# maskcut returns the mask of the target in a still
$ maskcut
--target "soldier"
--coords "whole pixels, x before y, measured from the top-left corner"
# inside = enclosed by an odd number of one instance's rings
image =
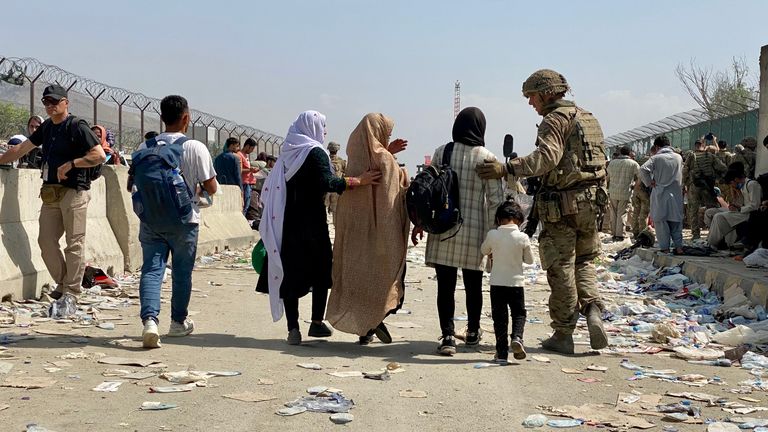
[[[692,235],[692,240],[700,239],[701,217],[699,213],[701,207],[712,208],[717,205],[714,188],[716,180],[727,171],[727,166],[715,155],[706,151],[703,139],[694,142],[694,151],[686,157],[683,172],[684,182],[687,188],[687,214]]]
[[[634,239],[636,240],[639,235],[648,225],[648,218],[650,211],[650,188],[646,187],[638,178],[634,183],[631,200],[632,210],[631,227]],[[637,158],[638,164],[642,166],[647,160],[647,157]]]
[[[754,137],[749,136],[741,140],[741,151],[737,151],[733,158],[732,162],[741,162],[744,166],[747,178],[754,178],[756,155],[756,148],[757,142]],[[740,149],[738,145],[736,149]]]
[[[726,141],[720,140],[718,143],[718,151],[716,154],[721,161],[726,167],[730,166],[734,158],[734,154],[728,150]],[[723,198],[726,202],[730,203],[732,199],[731,189],[729,184],[723,181],[723,175],[718,178],[717,186],[720,190]]]
[[[347,161],[338,156],[338,151],[340,150],[340,146],[337,142],[330,141],[327,148],[330,154],[331,165],[336,176],[340,178],[343,177],[346,171]],[[326,195],[326,206],[330,215],[332,215],[335,225],[335,212],[338,199],[338,194],[331,192]]]
[[[605,168],[606,162],[602,131],[596,117],[564,98],[569,86],[562,74],[545,69],[533,73],[523,84],[522,90],[529,103],[544,119],[538,128],[537,147],[530,155],[510,160],[506,163],[487,161],[477,166],[478,175],[483,179],[500,178],[508,175],[525,177],[542,176],[542,186],[536,196],[535,208],[543,227],[539,240],[540,259],[551,289],[549,305],[554,335],[542,342],[543,349],[568,354],[574,353],[573,334],[580,312],[587,317],[591,348],[600,350],[608,345],[607,336],[602,324],[603,305],[598,292],[595,268],[592,260],[600,253],[600,243],[596,223],[607,202],[607,193],[602,186],[606,173]]]

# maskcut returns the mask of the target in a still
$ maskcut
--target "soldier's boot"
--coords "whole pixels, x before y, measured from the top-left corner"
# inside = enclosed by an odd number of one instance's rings
[[[590,338],[590,345],[592,349],[602,349],[608,347],[608,338],[602,322],[602,314],[600,308],[594,304],[589,304],[587,312],[587,322]]]
[[[566,354],[574,354],[574,344],[572,334],[566,334],[556,330],[549,338],[542,341],[542,348],[546,350]]]

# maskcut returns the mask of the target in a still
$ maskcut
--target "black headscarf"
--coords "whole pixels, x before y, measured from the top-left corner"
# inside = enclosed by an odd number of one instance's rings
[[[470,146],[484,146],[484,136],[486,128],[486,120],[484,115],[480,109],[475,107],[466,107],[458,115],[455,120],[452,131],[452,137],[454,142],[458,142]]]

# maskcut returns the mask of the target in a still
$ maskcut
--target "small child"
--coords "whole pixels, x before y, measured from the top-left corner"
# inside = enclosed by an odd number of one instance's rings
[[[506,201],[498,207],[495,217],[498,228],[488,232],[487,236],[481,247],[481,252],[485,255],[489,255],[492,263],[490,296],[496,341],[496,352],[495,361],[503,365],[507,362],[510,347],[516,360],[524,359],[526,355],[523,344],[523,333],[527,315],[525,309],[523,263],[533,264],[533,257],[529,237],[517,228],[525,219],[520,205],[512,201]],[[507,314],[512,316],[511,348],[507,341],[508,325]]]

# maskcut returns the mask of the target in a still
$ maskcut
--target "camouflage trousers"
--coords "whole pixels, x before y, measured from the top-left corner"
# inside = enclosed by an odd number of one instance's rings
[[[687,197],[687,215],[690,228],[692,233],[692,237],[696,238],[700,237],[701,228],[703,224],[702,221],[703,213],[699,211],[702,207],[711,208],[716,204],[711,194],[706,191],[706,189],[694,185],[690,185],[688,190]]]
[[[543,229],[539,237],[539,251],[542,268],[546,270],[551,291],[549,305],[552,328],[566,334],[573,334],[580,312],[586,314],[588,305],[595,303],[602,311],[603,305],[598,292],[595,267],[592,261],[600,253],[600,242],[596,225],[597,209],[593,202],[581,200],[578,204],[578,214],[565,216],[558,222],[543,222]]]
[[[631,197],[632,213],[631,226],[633,234],[636,238],[648,225],[648,220],[650,209],[650,198],[649,193],[633,191],[632,198]]]

